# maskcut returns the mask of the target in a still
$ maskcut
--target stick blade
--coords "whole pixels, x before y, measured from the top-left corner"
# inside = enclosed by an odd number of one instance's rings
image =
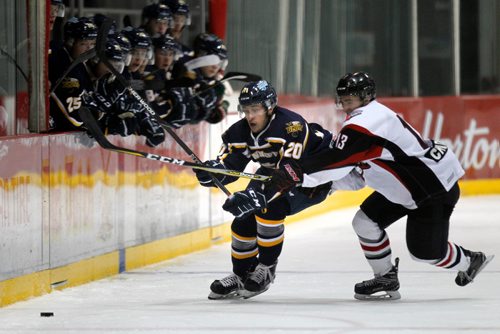
[[[250,82],[262,80],[262,77],[256,74],[247,73],[243,72],[228,72],[224,75],[223,79],[227,79],[238,80],[246,82]]]

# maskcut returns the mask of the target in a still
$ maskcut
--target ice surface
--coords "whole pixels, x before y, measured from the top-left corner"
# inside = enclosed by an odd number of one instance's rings
[[[219,245],[208,250],[184,256],[152,266],[74,288],[59,291],[0,309],[0,333],[265,333],[500,333],[500,196],[463,197],[454,211],[450,228],[450,240],[472,250],[480,250],[497,256],[470,286],[459,287],[454,284],[455,273],[411,260],[405,245],[404,221],[398,221],[388,229],[394,256],[400,256],[401,301],[358,301],[353,298],[353,283],[371,278],[371,271],[364,258],[350,223],[356,209],[336,211],[287,226],[284,250],[280,258],[275,282],[267,292],[252,299],[212,301],[207,299],[211,282],[228,274],[230,269],[229,244]],[[40,312],[54,312],[54,317],[40,317]]]

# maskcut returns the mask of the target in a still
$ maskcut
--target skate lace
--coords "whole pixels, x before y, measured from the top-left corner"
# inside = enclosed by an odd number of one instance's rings
[[[251,275],[251,279],[256,282],[261,283],[268,279],[272,282],[274,281],[274,276],[271,271],[270,267],[261,265],[259,264]]]
[[[376,277],[374,278],[363,282],[364,285],[370,287],[375,286],[379,284],[385,284],[390,283],[395,279],[389,278],[385,278],[387,277],[379,276],[381,277]]]
[[[220,283],[225,287],[238,286],[239,288],[243,288],[243,283],[240,278],[236,274],[232,274],[220,280]]]

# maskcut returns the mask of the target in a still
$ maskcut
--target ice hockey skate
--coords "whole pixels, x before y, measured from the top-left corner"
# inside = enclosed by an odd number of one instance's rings
[[[268,290],[271,283],[275,282],[274,281],[277,262],[270,266],[259,263],[253,272],[250,273],[244,284],[244,290],[241,291],[241,295],[246,299],[253,297],[262,293]]]
[[[211,284],[210,289],[211,291],[207,299],[213,300],[228,299],[233,299],[244,298],[240,294],[244,287],[243,281],[241,277],[233,273],[226,277],[220,280],[216,280]]]
[[[395,258],[395,264],[387,274],[381,276],[377,276],[370,280],[364,281],[355,285],[355,293],[354,297],[359,300],[394,300],[402,298],[398,290],[400,286],[398,278],[398,272],[399,258]]]
[[[455,280],[456,284],[460,286],[464,286],[474,281],[473,280],[481,271],[494,257],[494,255],[487,256],[481,252],[474,252],[464,249],[464,254],[470,258],[470,263],[469,268],[465,271],[459,271]]]

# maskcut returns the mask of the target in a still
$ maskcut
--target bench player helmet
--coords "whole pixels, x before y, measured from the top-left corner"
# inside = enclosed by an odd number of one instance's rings
[[[277,95],[275,90],[266,80],[261,80],[257,82],[251,82],[245,85],[242,89],[239,96],[239,111],[241,111],[241,107],[243,106],[259,104],[263,106],[266,111],[272,110],[276,107],[278,100]]]
[[[92,21],[92,20],[86,17],[76,18],[78,17],[72,17],[65,23],[64,28],[64,39],[67,45],[72,46],[75,40],[91,40],[97,38],[98,29],[96,25]]]
[[[173,16],[171,11],[169,7],[163,4],[158,4],[154,3],[144,7],[142,13],[142,22],[145,26],[149,21],[154,20],[165,20],[168,22],[168,26],[171,27],[173,20]]]
[[[227,50],[225,45],[223,41],[217,36],[213,34],[207,33],[201,33],[195,38],[194,45],[194,52],[197,57],[207,55],[216,55],[222,60],[227,60]]]
[[[164,0],[160,2],[168,6],[172,12],[173,15],[182,15],[186,17],[186,20],[185,25],[188,26],[191,24],[191,18],[189,6],[184,0]]]
[[[344,96],[359,96],[361,100],[365,100],[366,97],[371,101],[376,98],[376,89],[375,82],[367,73],[363,72],[356,72],[354,73],[348,73],[341,78],[338,83],[336,90],[337,97]]]
[[[154,38],[152,39],[153,45],[155,50],[159,49],[164,50],[173,50],[176,54],[180,52],[178,44],[176,43],[174,39],[170,37],[165,35],[160,37]]]

